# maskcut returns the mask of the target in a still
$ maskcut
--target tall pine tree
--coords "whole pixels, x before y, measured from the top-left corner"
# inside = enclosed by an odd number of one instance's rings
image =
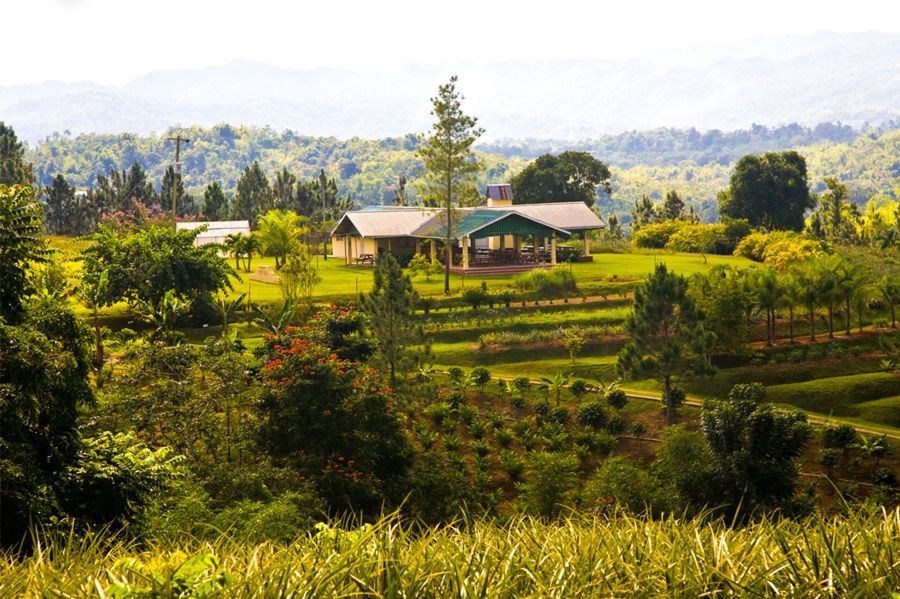
[[[453,75],[448,83],[440,86],[436,97],[431,99],[433,107],[431,113],[436,119],[424,146],[417,150],[417,154],[423,161],[426,169],[422,195],[427,204],[442,207],[445,230],[444,244],[446,253],[445,272],[445,294],[450,294],[450,270],[454,233],[453,224],[454,218],[453,209],[472,186],[475,177],[483,168],[471,148],[485,130],[477,126],[477,118],[467,115],[462,111],[461,100],[465,98],[456,90],[457,77]]]
[[[662,384],[667,423],[673,424],[677,397],[673,392],[673,384],[678,378],[711,374],[715,372],[709,360],[709,354],[715,342],[715,335],[704,328],[704,316],[688,293],[687,281],[681,276],[669,272],[664,264],[659,264],[646,282],[635,290],[633,310],[626,320],[626,329],[632,339],[618,354],[618,369],[621,374],[637,378],[652,378]]]
[[[413,313],[417,299],[417,295],[408,276],[404,274],[396,258],[389,252],[382,252],[378,257],[375,264],[373,289],[369,294],[360,296],[360,305],[369,318],[371,328],[375,338],[379,355],[389,367],[391,386],[395,385],[397,368],[411,346],[421,342],[422,330],[413,320]]]
[[[246,168],[238,181],[233,201],[232,214],[235,219],[250,220],[251,226],[255,227],[259,217],[272,207],[272,194],[269,183],[258,162],[254,161],[251,166]]]
[[[46,188],[45,221],[45,227],[51,234],[67,234],[72,233],[77,220],[77,209],[75,197],[75,190],[68,183],[66,179],[62,174],[58,174],[53,180],[51,185]]]
[[[222,188],[219,183],[215,181],[208,185],[204,193],[204,205],[203,212],[206,220],[213,221],[221,220],[227,216],[227,199]]]

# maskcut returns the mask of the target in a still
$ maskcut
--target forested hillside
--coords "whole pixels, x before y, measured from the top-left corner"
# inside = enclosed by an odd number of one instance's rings
[[[645,194],[657,202],[674,188],[706,221],[716,218],[715,193],[727,186],[733,163],[744,154],[793,148],[806,157],[815,192],[824,188],[823,177],[836,175],[849,186],[854,201],[862,203],[877,193],[896,197],[900,186],[900,130],[886,126],[861,133],[843,125],[821,124],[811,129],[796,125],[774,128],[757,126],[749,130],[730,132],[666,129],[628,133],[575,143],[530,140],[483,146],[481,155],[488,168],[480,176],[479,185],[492,181],[507,181],[539,153],[570,149],[587,150],[610,166],[613,176],[613,194],[599,199],[601,210],[626,215],[635,201]],[[270,128],[222,126],[179,129],[192,142],[183,148],[184,178],[188,191],[199,197],[207,184],[216,180],[231,194],[243,169],[256,159],[271,178],[284,167],[300,178],[312,178],[322,169],[335,178],[341,194],[349,193],[358,204],[375,204],[392,201],[392,187],[404,176],[409,182],[409,196],[416,198],[416,181],[423,169],[414,152],[421,140],[415,135],[374,140],[300,136],[290,131],[279,132]],[[174,158],[174,144],[166,139],[169,134],[143,136],[126,133],[114,135],[52,135],[36,146],[31,154],[39,184],[46,185],[60,172],[76,187],[92,187],[98,174],[128,167],[136,161],[145,167],[158,190],[165,170]]]

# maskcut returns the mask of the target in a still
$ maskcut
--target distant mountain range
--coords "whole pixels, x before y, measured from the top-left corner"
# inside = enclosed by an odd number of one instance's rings
[[[0,119],[12,125],[21,138],[33,143],[54,132],[99,133],[163,131],[174,125],[210,125],[221,122],[274,127],[308,135],[376,138],[428,130],[431,121],[429,98],[450,75],[458,73],[467,111],[479,117],[488,141],[506,138],[584,139],[622,131],[669,127],[734,130],[760,124],[839,122],[856,126],[867,122],[875,124],[900,117],[900,34],[824,34],[768,39],[728,47],[691,49],[631,60],[559,60],[447,65],[416,65],[366,72],[325,68],[299,70],[243,61],[203,69],[154,72],[120,86],[105,86],[89,82],[40,84],[0,87]]]

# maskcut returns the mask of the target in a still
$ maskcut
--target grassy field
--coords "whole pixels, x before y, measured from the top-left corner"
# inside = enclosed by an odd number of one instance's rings
[[[895,541],[900,537],[900,511],[855,510],[841,517],[818,516],[804,521],[764,520],[740,527],[670,517],[660,521],[622,515],[574,517],[560,523],[547,523],[519,517],[505,524],[489,521],[418,531],[390,517],[361,528],[340,529],[324,526],[319,532],[287,544],[241,544],[224,536],[212,543],[183,539],[175,543],[128,544],[107,536],[49,540],[25,560],[0,553],[0,595],[28,597],[302,597],[617,597],[785,596],[800,597],[889,597],[900,585]]]

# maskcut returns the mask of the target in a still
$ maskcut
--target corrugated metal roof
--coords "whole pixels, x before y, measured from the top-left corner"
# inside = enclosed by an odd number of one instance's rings
[[[249,235],[251,231],[249,221],[245,220],[238,221],[216,221],[176,222],[176,230],[193,230],[205,225],[207,229],[198,234],[197,239],[214,238],[223,238],[228,235],[238,233]]]
[[[485,207],[486,210],[514,211],[524,215],[563,229],[570,230],[599,229],[605,227],[604,223],[584,202],[554,202],[556,203],[526,204],[498,207]]]
[[[338,222],[330,234],[358,234],[364,237],[420,237],[443,238],[445,230],[440,210],[434,208],[412,207],[372,206],[365,209],[347,212]],[[540,225],[555,229],[566,236],[573,230],[597,229],[605,227],[603,221],[582,202],[561,202],[554,203],[455,209],[457,221],[454,225],[454,236],[469,234],[507,214],[516,213]]]
[[[355,211],[347,212],[333,229],[332,234],[338,231],[346,219],[350,222],[359,234],[364,237],[394,237],[411,236],[415,230],[433,217],[436,212],[432,209],[414,208]]]
[[[452,228],[453,238],[457,239],[463,236],[468,235],[474,238],[504,234],[514,234],[518,231],[522,234],[544,233],[554,229],[563,235],[568,236],[569,232],[533,217],[521,214],[513,210],[506,210],[478,208],[476,209],[456,209],[457,216]],[[440,215],[436,213],[434,217],[414,231],[412,235],[416,237],[443,238],[446,236],[446,226]],[[479,235],[480,232],[490,229],[511,216],[515,216],[526,221],[513,224],[505,228],[500,226],[494,234]]]

